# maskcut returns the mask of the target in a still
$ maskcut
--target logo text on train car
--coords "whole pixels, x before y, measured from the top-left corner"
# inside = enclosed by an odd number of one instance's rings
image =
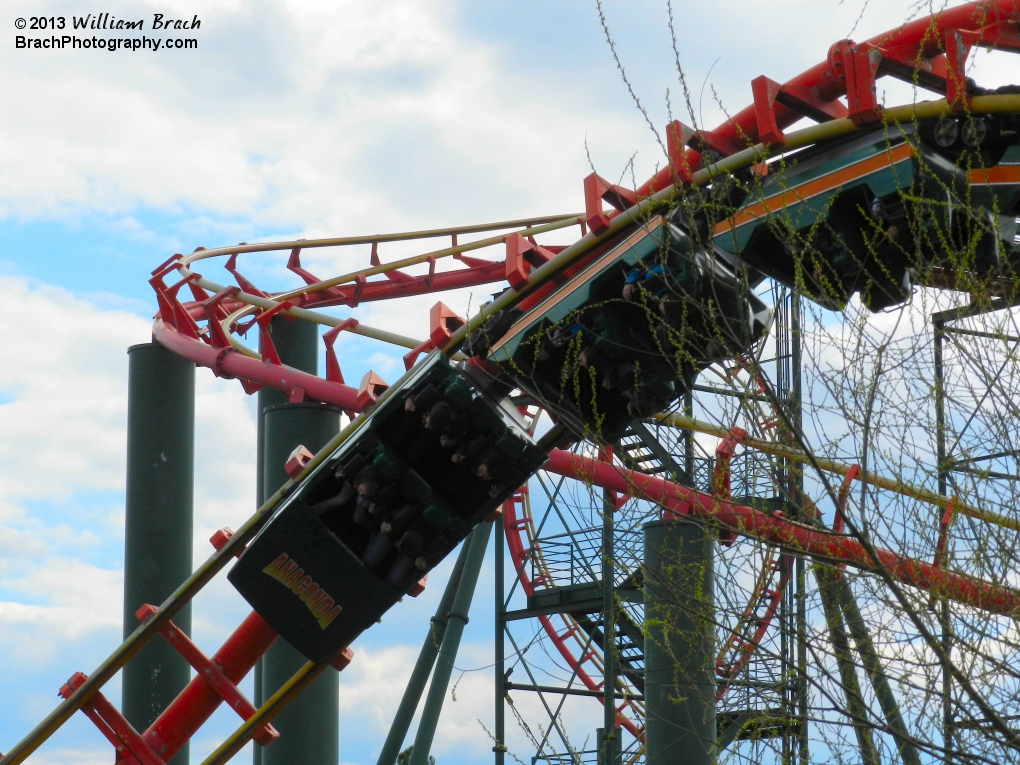
[[[287,553],[283,553],[264,568],[262,572],[286,585],[306,606],[317,620],[321,629],[325,630],[342,610],[341,606],[335,604],[335,600],[317,583],[312,580],[297,563]]]

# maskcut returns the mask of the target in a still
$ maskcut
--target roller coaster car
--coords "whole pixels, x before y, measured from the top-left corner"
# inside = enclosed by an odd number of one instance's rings
[[[760,186],[731,217],[715,226],[715,243],[731,253],[739,253],[748,265],[783,283],[802,287],[807,295],[826,307],[841,310],[855,291],[860,293],[863,304],[874,312],[908,300],[914,280],[924,281],[933,266],[952,272],[984,274],[1015,267],[1017,218],[1020,208],[1020,115],[948,117],[903,127],[892,126],[799,153],[771,165]]]
[[[767,307],[741,284],[733,268],[733,258],[720,250],[707,251],[696,246],[685,230],[661,217],[636,228],[575,271],[569,279],[505,323],[485,358],[568,426],[579,437],[603,443],[615,442],[634,419],[660,411],[687,390],[698,373],[714,362],[739,356],[763,334],[770,316]],[[488,339],[469,338],[465,348],[476,354],[489,346]]]
[[[262,617],[290,643],[311,660],[321,660],[368,628],[542,465],[547,457],[529,436],[515,407],[486,393],[465,368],[454,366],[444,355],[435,351],[413,372],[399,390],[361,419],[354,432],[283,501],[228,575],[231,582]]]

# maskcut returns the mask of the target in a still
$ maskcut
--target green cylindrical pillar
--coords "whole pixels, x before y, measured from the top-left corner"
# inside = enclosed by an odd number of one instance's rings
[[[333,765],[338,762],[339,694],[339,679],[337,671],[331,668],[324,671],[300,696],[275,718],[273,723],[282,736],[268,748],[255,747],[255,765]],[[285,394],[274,390],[264,390],[259,392],[258,503],[272,495],[288,478],[284,470],[284,462],[296,446],[303,445],[315,453],[339,432],[341,412],[335,408],[313,403],[288,404]],[[269,330],[282,363],[313,374],[317,374],[318,328],[314,324],[277,317],[270,322]],[[281,638],[275,642],[260,664],[261,668],[256,677],[256,697],[260,702],[269,697],[308,660]]]
[[[273,723],[281,735],[280,739],[261,753],[262,765],[336,765],[338,757],[339,675],[335,669],[328,668],[295,700],[275,718]],[[295,447],[302,444],[315,454],[339,432],[340,412],[337,408],[307,403],[269,407],[264,413],[264,441],[265,445],[264,484],[265,496],[270,496],[288,478],[282,467]],[[261,678],[263,699],[268,698],[309,660],[282,639],[278,639],[264,657]]]
[[[645,671],[646,742],[645,761],[647,765],[671,765],[680,762],[690,765],[708,765],[714,761],[716,735],[714,660],[714,598],[713,541],[711,532],[698,524],[682,521],[656,521],[644,525]]]
[[[267,328],[283,364],[313,374],[317,374],[318,328],[310,322],[289,320],[281,315],[270,320]],[[288,403],[288,396],[281,391],[266,387],[257,392],[256,508],[261,507],[266,497],[275,492],[275,486],[267,496],[264,486],[264,412],[269,407]],[[253,700],[256,707],[260,707],[263,701],[262,690],[262,680],[263,660],[259,659],[254,669],[254,683]],[[262,747],[255,745],[253,752],[253,765],[262,765]]]
[[[195,366],[156,343],[134,345],[128,349],[129,367],[123,630],[125,638],[139,627],[136,611],[146,603],[159,606],[192,572],[193,520]],[[190,681],[191,667],[164,639],[151,640],[125,667],[122,674],[123,714],[138,731],[145,730]],[[191,607],[188,603],[174,618],[174,623],[186,633],[191,633]],[[186,743],[171,764],[187,765],[190,751]]]
[[[268,332],[283,364],[311,374],[317,374],[318,366],[318,327],[310,322],[294,320],[289,320],[281,315],[269,320]],[[257,395],[258,416],[257,421],[257,452],[256,503],[259,508],[268,496],[272,496],[280,484],[273,485],[267,494],[265,490],[264,465],[265,446],[264,435],[264,412],[269,407],[288,403],[288,396],[281,391],[271,388],[261,388]]]

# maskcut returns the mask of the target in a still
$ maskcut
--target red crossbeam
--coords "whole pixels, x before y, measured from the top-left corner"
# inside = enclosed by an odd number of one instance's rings
[[[246,722],[257,710],[215,663],[209,660],[184,632],[171,622],[167,622],[160,631],[163,636],[209,686]],[[274,742],[280,735],[270,724],[258,727],[253,737],[260,745],[267,746]],[[147,604],[136,611],[136,617],[143,622],[157,611],[157,607]]]
[[[216,710],[224,699],[200,672],[157,719],[142,736],[149,746],[165,760],[170,760]],[[234,686],[242,680],[277,638],[277,633],[257,614],[252,612],[227,639],[211,660],[225,679]],[[117,765],[128,765],[119,761]]]

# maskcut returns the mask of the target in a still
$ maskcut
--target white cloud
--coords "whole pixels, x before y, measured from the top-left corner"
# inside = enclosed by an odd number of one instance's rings
[[[121,625],[122,576],[120,571],[103,569],[73,560],[47,558],[23,576],[0,580],[7,590],[18,593],[28,602],[0,602],[0,640],[7,654],[22,661],[45,666],[59,654],[68,652],[75,642],[96,631],[117,631]]]
[[[139,206],[295,227],[311,235],[447,223],[575,209],[581,202],[580,180],[588,171],[585,142],[599,170],[616,178],[635,149],[639,177],[663,159],[638,114],[629,104],[600,39],[564,39],[604,65],[600,99],[552,65],[517,71],[501,42],[460,34],[455,7],[446,2],[398,0],[377,3],[261,1],[253,4],[219,3],[202,7],[198,50],[171,54],[64,51],[41,55],[8,49],[0,54],[0,95],[17,106],[0,121],[0,159],[8,171],[0,182],[0,210],[13,215],[49,215],[87,210],[128,212]],[[679,31],[682,60],[696,84],[718,56],[720,63],[710,80],[730,113],[749,102],[749,80],[759,72],[732,50],[756,50],[774,64],[767,74],[781,80],[823,59],[830,44],[852,31],[858,40],[898,24],[908,13],[907,3],[870,4],[862,16],[856,4],[808,4],[791,0],[778,15],[773,5],[755,3],[726,18],[726,40],[713,43],[703,31],[718,25],[720,8],[685,9]],[[607,13],[637,87],[657,126],[667,120],[660,95],[668,85],[675,90],[661,4],[645,3],[635,17],[624,20],[614,2]],[[173,12],[162,2],[113,3],[110,12],[122,18],[149,17],[152,12],[191,14],[184,6]],[[31,12],[73,15],[79,9],[61,0],[49,0]],[[710,92],[698,96],[710,125],[723,117]],[[1004,66],[978,66],[998,84]],[[567,20],[556,13],[549,22],[567,30]],[[649,58],[662,66],[644,72]]]
[[[0,288],[5,296],[6,310],[0,314],[0,328],[8,361],[0,367],[0,390],[15,399],[4,405],[0,426],[0,456],[6,468],[0,476],[0,501],[60,500],[79,490],[117,490],[123,482],[123,432],[126,419],[127,346],[147,339],[148,323],[127,312],[105,311],[60,289],[12,277],[0,277]]]
[[[161,56],[143,52],[93,55],[69,50],[45,59],[6,52],[1,64],[3,98],[22,107],[0,123],[0,159],[10,171],[0,183],[0,200],[11,214],[38,214],[70,209],[126,210],[140,204],[169,209],[185,204],[223,215],[257,216],[262,222],[279,221],[309,230],[403,224],[457,208],[456,218],[548,210],[564,193],[579,202],[585,129],[594,121],[602,126],[600,132],[634,143],[628,122],[609,115],[568,113],[543,94],[505,96],[508,84],[483,46],[454,36],[444,22],[450,11],[442,4],[396,1],[380,3],[260,3],[257,13],[250,6],[204,10],[199,52]],[[45,12],[63,8],[67,5],[53,2]]]

